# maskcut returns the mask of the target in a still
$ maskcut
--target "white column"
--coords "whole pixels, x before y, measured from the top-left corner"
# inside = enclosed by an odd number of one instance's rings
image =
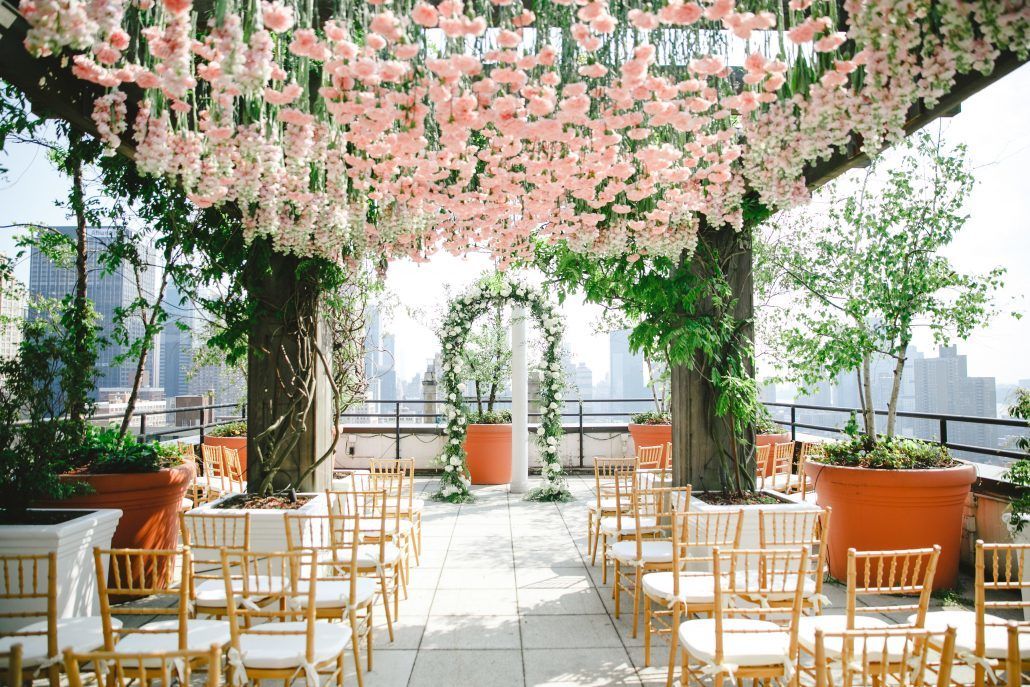
[[[510,490],[515,493],[523,493],[529,490],[528,431],[528,374],[527,353],[526,314],[524,306],[514,306],[512,313],[511,346],[512,350],[512,375],[511,379],[512,397],[512,478]]]

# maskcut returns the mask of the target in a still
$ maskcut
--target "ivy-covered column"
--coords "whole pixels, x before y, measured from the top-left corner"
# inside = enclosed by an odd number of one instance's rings
[[[255,311],[252,318],[248,363],[248,489],[258,493],[292,487],[299,491],[322,491],[330,485],[336,440],[335,401],[328,344],[329,332],[321,315],[324,292],[317,267],[308,260],[270,250],[264,242],[256,242],[251,249],[251,263],[248,267],[248,288]]]
[[[676,485],[691,484],[696,491],[708,490],[749,489],[754,479],[753,426],[733,426],[738,422],[732,413],[721,414],[715,411],[720,391],[716,385],[754,384],[753,343],[754,339],[753,256],[748,228],[741,233],[726,229],[704,228],[700,234],[699,247],[691,258],[690,270],[704,279],[722,280],[724,293],[712,292],[699,307],[693,317],[723,323],[724,332],[711,343],[726,350],[695,350],[692,363],[679,363],[671,366],[671,402],[673,449],[673,478]],[[733,389],[722,389],[724,398],[747,397]],[[720,360],[720,371],[713,368],[713,360]],[[738,378],[725,377],[727,371],[735,372]]]

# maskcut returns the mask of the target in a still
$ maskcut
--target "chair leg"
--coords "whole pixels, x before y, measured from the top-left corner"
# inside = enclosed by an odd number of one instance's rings
[[[369,671],[373,671],[373,636],[374,625],[373,610],[374,604],[369,603],[367,612],[366,643],[367,669]]]
[[[384,572],[380,574],[380,579],[383,603],[388,630],[388,635],[392,644],[394,641],[394,634],[391,609],[390,608],[389,595]]]
[[[678,630],[680,614],[680,603],[674,603],[671,624],[670,645],[666,687],[672,687],[676,662],[676,653],[678,646]],[[681,682],[686,678],[681,677]]]
[[[608,557],[607,550],[607,537],[599,532],[596,535],[599,539],[595,546],[600,546],[602,551],[602,584],[607,584]]]
[[[344,675],[345,669],[343,652],[341,652],[337,659],[336,674],[337,672],[337,687],[343,687],[344,681]],[[357,655],[355,656],[358,674],[360,677],[360,661]]]
[[[617,620],[620,616],[620,567],[620,563],[617,558],[614,562],[613,597],[614,595],[614,615]]]
[[[360,639],[354,616],[354,611],[351,611],[351,619],[352,635],[351,637],[358,687],[364,687],[363,678],[362,663],[360,653]],[[342,671],[342,653],[337,669]],[[340,679],[342,680],[342,674]]]
[[[594,529],[594,516],[593,511],[588,511],[588,550],[591,555],[591,565],[596,565],[597,545],[597,538]]]
[[[640,595],[642,567],[636,565],[635,570],[633,596],[633,611],[632,638],[636,639],[638,633],[639,617]]]

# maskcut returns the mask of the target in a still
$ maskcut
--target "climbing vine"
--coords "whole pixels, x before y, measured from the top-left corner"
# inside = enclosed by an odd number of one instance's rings
[[[541,367],[540,406],[541,417],[536,436],[540,450],[544,485],[531,492],[527,499],[546,501],[563,501],[571,498],[559,452],[562,434],[561,409],[563,399],[564,375],[560,359],[562,327],[556,308],[539,289],[502,275],[497,278],[482,280],[451,302],[441,333],[443,359],[441,369],[447,421],[445,448],[439,459],[444,471],[436,498],[454,503],[472,501],[468,468],[464,448],[469,412],[462,390],[464,368],[461,362],[461,354],[475,322],[499,303],[511,303],[524,306],[543,331],[544,346],[543,359]]]

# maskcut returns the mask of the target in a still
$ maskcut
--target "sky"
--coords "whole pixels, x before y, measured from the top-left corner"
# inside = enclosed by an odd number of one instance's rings
[[[1030,379],[1030,357],[1026,353],[1030,332],[1030,317],[1019,320],[1006,314],[1027,309],[1024,296],[1030,289],[1030,132],[1030,65],[1026,65],[963,102],[960,114],[930,126],[940,126],[945,144],[966,143],[977,182],[968,206],[970,221],[947,251],[957,269],[966,272],[984,272],[998,266],[1007,268],[1006,285],[997,297],[1004,313],[959,346],[960,352],[969,353],[969,375],[997,377],[1000,383]],[[433,329],[449,294],[456,294],[492,268],[486,255],[474,255],[462,258],[441,254],[422,264],[398,260],[388,269],[382,331],[396,335],[398,379],[405,381],[423,371],[439,347]],[[21,223],[66,224],[68,219],[56,203],[67,195],[68,184],[37,147],[25,144],[9,145],[2,164],[10,169],[6,180],[0,180],[0,246],[0,252],[13,255],[15,230],[6,226]],[[608,373],[608,335],[598,332],[601,309],[573,298],[563,306],[567,340],[573,362],[584,362],[593,369],[595,382]],[[16,273],[23,281],[28,281],[28,260],[21,262]],[[916,343],[925,353],[932,353],[931,341],[917,339]]]

